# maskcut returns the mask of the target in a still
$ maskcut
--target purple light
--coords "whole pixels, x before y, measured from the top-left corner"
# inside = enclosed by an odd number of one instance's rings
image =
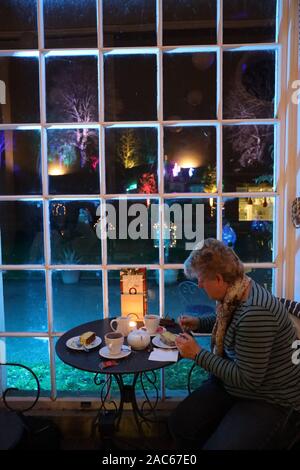
[[[192,177],[194,172],[194,168],[190,168],[189,171],[189,177]]]
[[[181,167],[176,163],[175,162],[174,168],[172,170],[173,176],[176,177],[177,177],[181,170]]]

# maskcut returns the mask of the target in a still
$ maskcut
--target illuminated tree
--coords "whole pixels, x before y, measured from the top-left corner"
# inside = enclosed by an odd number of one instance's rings
[[[93,63],[89,62],[78,61],[74,62],[67,59],[67,68],[60,64],[59,73],[52,78],[52,83],[51,90],[49,94],[49,103],[56,115],[59,114],[60,121],[69,122],[87,123],[99,120],[97,109],[98,105],[97,90],[97,81],[95,78]],[[69,132],[71,139],[69,143],[74,146],[79,151],[80,157],[80,166],[83,167],[88,163],[87,147],[91,141],[95,141],[97,134],[94,129],[78,128]]]
[[[205,183],[204,190],[204,191],[208,193],[212,193],[216,192],[217,188],[216,184],[216,167],[212,167],[211,165],[208,165],[205,172],[204,178],[203,178]]]
[[[246,58],[244,55],[237,66],[237,70],[234,79],[234,85],[225,102],[225,107],[224,111],[225,117],[235,119],[255,119],[268,117],[273,115],[274,111],[274,62],[272,57],[252,55],[247,53]],[[241,167],[250,167],[255,165],[264,163],[265,157],[267,152],[273,144],[273,127],[266,125],[238,125],[228,127],[229,139],[232,145],[232,150],[239,155],[239,163]]]
[[[135,167],[139,165],[140,159],[140,149],[141,145],[139,140],[135,133],[134,129],[126,129],[120,138],[120,142],[117,149],[118,156],[121,163],[124,169],[130,169]]]
[[[153,194],[157,193],[157,186],[155,177],[154,173],[149,172],[142,174],[142,175],[139,180],[139,188],[138,192],[140,193],[147,194]]]

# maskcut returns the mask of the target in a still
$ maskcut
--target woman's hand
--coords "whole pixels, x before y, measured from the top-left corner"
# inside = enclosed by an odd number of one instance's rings
[[[175,342],[178,349],[182,357],[185,358],[194,359],[196,355],[197,354],[201,351],[201,347],[199,345],[192,336],[186,333],[182,333],[176,338]]]
[[[193,331],[195,331],[198,329],[199,325],[199,320],[197,317],[185,315],[181,315],[179,319],[179,324],[183,331],[189,329]]]

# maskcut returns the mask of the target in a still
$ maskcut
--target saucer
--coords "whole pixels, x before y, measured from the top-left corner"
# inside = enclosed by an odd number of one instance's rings
[[[103,357],[109,359],[119,359],[124,358],[131,354],[131,348],[130,350],[128,346],[122,346],[121,352],[117,354],[111,354],[108,347],[106,345],[99,350],[99,354]]]
[[[145,328],[147,327],[142,327],[139,329],[141,329],[148,332],[151,337],[153,337],[159,334],[166,332],[166,328],[161,326],[158,326],[157,331],[153,333],[149,333],[147,329]]]
[[[152,338],[152,341],[153,345],[159,348],[166,349],[177,349],[177,347],[176,345],[172,346],[167,345],[161,341],[160,337],[159,335]]]
[[[102,340],[100,337],[96,336],[95,340],[87,346],[83,347],[83,345],[80,345],[79,340],[80,336],[76,336],[67,340],[66,345],[69,348],[75,350],[81,351],[93,349],[101,344]]]

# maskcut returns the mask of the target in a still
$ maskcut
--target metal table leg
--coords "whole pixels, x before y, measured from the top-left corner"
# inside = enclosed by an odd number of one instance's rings
[[[107,376],[106,380],[101,379],[101,374],[96,374],[94,381],[97,385],[102,385],[100,395],[101,405],[95,418],[93,424],[93,430],[97,427],[104,438],[112,439],[114,432],[119,430],[125,403],[131,403],[133,415],[138,430],[139,436],[145,437],[142,424],[156,423],[160,422],[157,418],[155,411],[159,397],[159,390],[156,384],[156,375],[153,370],[149,372],[133,373],[133,380],[131,384],[125,384],[123,378],[123,374],[112,374]],[[120,400],[119,407],[114,400],[107,400],[110,394],[113,377],[118,385],[120,396]],[[139,409],[136,396],[136,386],[139,378],[141,386],[145,399]],[[155,392],[155,397],[152,402],[146,389],[146,383],[150,384]],[[115,410],[108,410],[107,405],[112,403]]]

